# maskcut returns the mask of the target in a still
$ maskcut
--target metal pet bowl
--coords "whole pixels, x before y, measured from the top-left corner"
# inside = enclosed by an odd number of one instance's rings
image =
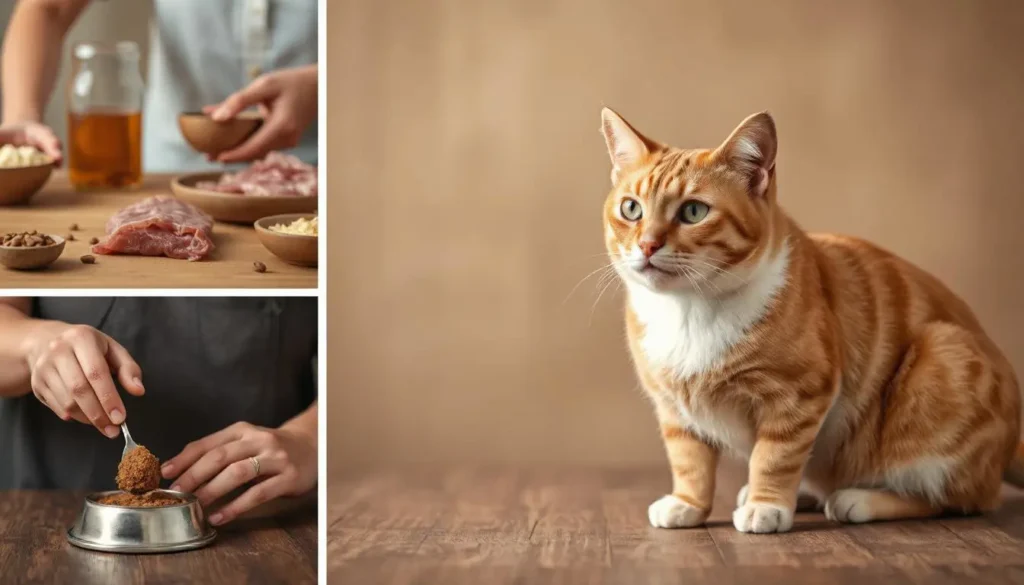
[[[99,503],[100,498],[121,492],[112,491],[90,494],[85,499],[84,506],[75,523],[68,531],[67,538],[71,545],[91,550],[130,554],[175,552],[200,548],[212,543],[217,533],[209,526],[199,503],[193,495],[167,490],[157,490],[157,493],[181,499],[181,503],[162,507],[139,508],[109,505]]]

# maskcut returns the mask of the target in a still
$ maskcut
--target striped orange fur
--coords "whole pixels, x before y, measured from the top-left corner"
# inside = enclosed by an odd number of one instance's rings
[[[736,529],[746,532],[781,532],[790,529],[799,494],[811,496],[831,520],[857,522],[985,511],[997,507],[1002,480],[1024,485],[1024,452],[1019,450],[1020,392],[1014,371],[965,303],[933,276],[877,246],[850,236],[807,234],[777,205],[775,122],[766,112],[748,117],[717,149],[683,151],[646,138],[610,109],[602,111],[603,128],[612,164],[613,187],[604,207],[605,240],[611,262],[627,289],[626,321],[629,346],[640,379],[655,408],[672,473],[673,491],[648,508],[654,526],[674,528],[702,525],[711,509],[718,456],[723,451],[749,460],[748,484],[741,491],[733,518]]]

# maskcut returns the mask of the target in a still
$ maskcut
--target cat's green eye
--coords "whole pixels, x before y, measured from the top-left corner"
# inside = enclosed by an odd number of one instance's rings
[[[703,220],[707,215],[710,210],[708,205],[699,201],[687,201],[680,209],[678,215],[679,221],[688,224],[695,224]]]
[[[643,213],[641,204],[634,199],[628,198],[624,198],[620,205],[620,212],[623,218],[629,221],[637,221],[642,217]]]

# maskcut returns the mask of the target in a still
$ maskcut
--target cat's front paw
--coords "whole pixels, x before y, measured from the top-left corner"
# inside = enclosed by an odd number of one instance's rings
[[[778,505],[760,502],[743,504],[733,512],[733,522],[736,529],[741,532],[748,533],[767,533],[786,532],[791,529],[793,522],[793,511]]]
[[[845,523],[862,523],[871,521],[873,518],[871,501],[872,491],[860,489],[842,489],[831,494],[826,502],[825,509],[825,515],[828,520]]]
[[[648,511],[650,524],[657,528],[688,528],[702,525],[708,517],[709,511],[698,508],[687,503],[673,495],[666,495],[650,505]]]

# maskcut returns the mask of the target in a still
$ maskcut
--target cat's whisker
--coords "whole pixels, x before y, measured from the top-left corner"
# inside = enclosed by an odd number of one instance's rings
[[[718,275],[722,276],[726,276],[735,280],[742,284],[746,284],[747,281],[743,278],[730,271],[714,267],[714,266],[706,265],[705,267],[713,271]],[[693,262],[677,262],[675,263],[668,263],[667,265],[674,268],[675,267],[685,266],[694,270]],[[704,280],[710,282],[710,279],[704,277]]]
[[[684,265],[682,274],[684,275],[695,289],[701,298],[702,299],[706,300],[707,298],[697,281],[692,274],[693,268]]]
[[[723,269],[712,265],[702,258],[695,257],[681,261],[671,261],[663,264],[674,266],[686,265],[692,267],[692,263],[698,263],[704,267],[714,271],[721,276],[726,276],[735,280],[738,284],[743,285],[748,283],[750,279],[741,277],[729,270]],[[705,281],[710,282],[710,279],[704,278]],[[672,260],[671,255],[668,259]]]
[[[563,306],[581,285],[587,280],[606,271],[611,271],[614,275],[614,269],[618,260],[611,260],[610,262],[594,270],[585,276],[579,281],[576,284],[570,291],[562,302]],[[598,286],[600,286],[602,280],[606,274],[605,272],[598,280]]]
[[[702,282],[707,285],[715,289],[716,295],[722,293],[722,289],[716,285],[709,278],[702,274],[694,266],[684,266],[683,269],[689,273],[693,277],[694,281],[698,283]]]
[[[621,280],[615,279],[611,279],[604,286],[600,291],[592,306],[588,320],[588,328],[592,326],[593,316],[595,312],[596,308],[602,297],[609,287],[613,284],[619,284]]]

